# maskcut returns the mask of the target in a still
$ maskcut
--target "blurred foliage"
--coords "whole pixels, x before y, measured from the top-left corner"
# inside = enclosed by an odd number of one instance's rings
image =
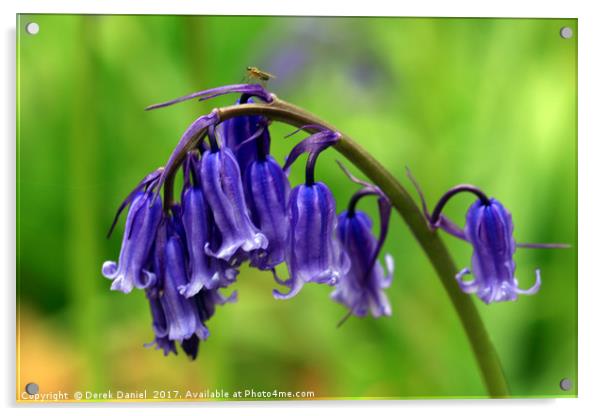
[[[141,291],[126,295],[109,291],[109,282],[99,274],[102,261],[118,257],[123,221],[112,240],[104,237],[120,201],[144,174],[163,164],[188,123],[215,106],[231,103],[236,97],[224,97],[205,103],[190,102],[154,112],[143,112],[144,106],[198,90],[241,81],[249,64],[277,74],[269,86],[279,96],[312,111],[358,140],[410,190],[404,167],[409,166],[422,185],[431,207],[445,190],[459,183],[473,183],[502,201],[513,214],[517,241],[571,243],[570,250],[519,250],[516,257],[520,286],[531,286],[537,266],[542,269],[543,283],[540,294],[510,303],[478,306],[498,350],[514,396],[575,395],[558,389],[561,377],[577,377],[577,225],[576,38],[561,39],[558,29],[568,25],[577,33],[577,20],[528,19],[329,18],[21,15],[18,26],[18,201],[19,389],[30,380],[41,383],[41,390],[178,388],[315,390],[319,397],[402,397],[484,396],[485,390],[461,325],[433,270],[399,217],[394,215],[385,249],[396,258],[396,273],[389,293],[394,313],[390,319],[351,319],[338,330],[336,324],[346,311],[328,299],[331,288],[309,284],[292,301],[275,301],[270,292],[276,286],[270,275],[244,267],[237,284],[239,303],[221,307],[208,324],[212,333],[194,363],[182,356],[164,358],[160,352],[142,346],[153,338],[148,307]],[[316,175],[332,187],[341,211],[354,189],[333,161],[340,157],[333,151],[323,154]],[[274,124],[272,152],[280,162],[299,137],[282,139],[292,128]],[[469,266],[471,249],[466,243],[445,237],[459,267]],[[447,213],[460,224],[472,197],[463,195],[449,205]],[[35,36],[24,34],[24,24],[36,20],[42,30]],[[302,163],[290,175],[293,184],[302,180]],[[375,215],[374,201],[364,201],[361,207]]]

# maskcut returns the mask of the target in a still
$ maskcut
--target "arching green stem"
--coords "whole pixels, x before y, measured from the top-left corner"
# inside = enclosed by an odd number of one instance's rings
[[[428,257],[448,295],[461,321],[475,357],[488,392],[493,397],[509,397],[509,391],[498,356],[485,327],[471,298],[460,290],[454,278],[458,270],[454,264],[446,247],[436,231],[431,230],[417,205],[406,190],[393,175],[389,172],[373,157],[347,135],[307,111],[275,97],[272,103],[250,103],[230,106],[217,109],[221,122],[237,116],[262,115],[271,120],[280,121],[298,127],[306,126],[305,130],[311,133],[317,132],[316,125],[341,133],[341,140],[333,147],[338,151],[359,169],[387,195],[394,207],[406,223]],[[167,173],[164,189],[165,205],[171,203],[173,190],[173,176],[178,167],[177,164]],[[183,160],[184,155],[177,155],[179,160]]]

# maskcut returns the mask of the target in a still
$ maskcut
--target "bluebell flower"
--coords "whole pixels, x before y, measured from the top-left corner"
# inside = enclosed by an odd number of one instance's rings
[[[364,316],[370,312],[373,317],[387,316],[391,315],[391,307],[384,290],[390,286],[392,280],[393,266],[393,258],[389,255],[385,256],[387,271],[386,275],[377,257],[381,250],[387,235],[391,209],[391,205],[387,197],[377,186],[358,180],[341,165],[351,180],[364,186],[352,196],[347,209],[339,215],[336,231],[337,236],[351,263],[349,271],[342,277],[331,295],[333,299],[349,308],[349,315]],[[380,216],[380,233],[378,239],[372,233],[372,222],[368,215],[356,209],[357,204],[363,197],[372,195],[377,196]]]
[[[209,239],[209,229],[210,225],[208,221],[207,210],[202,190],[198,184],[184,190],[182,197],[182,220],[187,238],[187,249],[189,256],[189,278],[187,284],[179,288],[182,294],[186,297],[190,297],[199,292],[203,287],[212,288],[217,285],[219,278],[217,272],[211,263],[211,258],[204,252],[204,245]]]
[[[130,206],[126,220],[125,228],[118,263],[107,261],[102,265],[102,274],[113,281],[110,289],[129,293],[134,287],[145,288],[153,284],[157,276],[146,268],[149,256],[162,213],[162,207],[160,201],[153,201],[152,186],[162,172],[158,171],[144,179],[121,205],[111,228],[112,231],[121,211],[129,204]],[[145,191],[140,188],[147,187]]]
[[[519,294],[530,295],[537,293],[540,289],[541,281],[540,270],[535,270],[536,280],[531,288],[524,290],[520,289],[515,274],[516,266],[513,257],[516,247],[513,235],[513,225],[511,216],[504,206],[492,197],[487,203],[479,199],[472,204],[468,211],[466,218],[465,234],[467,241],[473,245],[472,265],[473,281],[465,281],[462,277],[472,272],[467,268],[462,270],[455,276],[461,288],[465,293],[474,293],[487,304],[494,302],[516,300]]]
[[[186,298],[180,294],[178,288],[187,284],[187,278],[184,251],[179,235],[171,223],[173,220],[167,219],[168,223],[166,227],[167,236],[164,250],[165,262],[164,279],[162,291],[161,302],[166,319],[168,331],[168,339],[180,342],[195,335],[204,341],[210,333],[201,320],[195,303],[193,299]]]
[[[204,248],[207,243],[214,247],[221,244],[215,240],[219,235],[219,231],[213,219],[213,215],[209,209],[200,186],[200,169],[198,157],[195,153],[189,156],[184,169],[185,178],[182,196],[182,222],[186,237],[189,268],[188,267],[189,283],[185,286],[179,288],[181,293],[186,297],[190,297],[196,294],[203,288],[207,289],[224,288],[233,283],[237,279],[239,263],[234,261],[229,262],[208,255]]]
[[[305,283],[312,282],[334,285],[349,269],[349,260],[342,250],[340,243],[335,237],[336,219],[336,204],[331,191],[325,184],[314,180],[314,170],[317,157],[319,153],[339,140],[340,134],[327,130],[323,130],[306,139],[294,147],[289,156],[285,165],[285,171],[304,151],[309,153],[306,169],[306,181],[291,191],[288,207],[288,217],[290,228],[287,244],[286,259],[290,279],[283,281],[275,275],[277,282],[287,287],[289,291],[284,294],[274,289],[274,296],[279,299],[286,299],[296,295]]]
[[[182,224],[186,237],[188,260],[188,282],[178,288],[181,294],[186,297],[191,297],[196,294],[203,288],[211,289],[217,287],[220,281],[218,272],[211,257],[207,255],[204,249],[205,243],[209,241],[211,228],[210,217],[198,176],[198,170],[196,164],[198,160],[197,155],[191,152],[186,162],[184,172],[185,177],[182,195]],[[193,182],[189,181],[192,174]]]
[[[239,272],[239,268],[244,261],[248,260],[249,254],[240,249],[237,249],[230,259],[226,260],[209,255],[211,260],[211,264],[218,274],[218,282],[216,287],[224,288],[235,282]],[[209,234],[209,241],[203,245],[209,248],[203,250],[207,253],[207,249],[211,252],[222,246],[222,236],[219,228],[214,219],[211,210],[208,210],[208,215],[210,227]]]
[[[146,347],[150,347],[154,345],[157,349],[162,349],[165,356],[171,353],[177,354],[175,343],[174,341],[169,339],[168,334],[168,326],[166,317],[161,304],[159,290],[153,288],[149,290],[147,288],[146,294],[150,307],[152,319],[152,326],[154,334],[154,339],[151,343],[145,344]]]
[[[169,329],[166,315],[162,305],[161,299],[165,277],[165,249],[167,236],[166,227],[166,222],[162,219],[158,228],[152,250],[149,266],[156,277],[153,285],[145,289],[146,296],[149,303],[151,313],[154,338],[152,342],[145,344],[145,347],[150,347],[154,345],[157,349],[162,349],[165,356],[171,353],[177,354],[176,346],[174,341],[169,339],[168,333]]]
[[[342,277],[331,296],[336,301],[348,307],[351,313],[357,316],[365,316],[369,312],[375,317],[391,315],[391,308],[384,290],[390,286],[392,280],[393,266],[393,260],[391,256],[385,256],[387,271],[386,275],[381,264],[374,259],[378,252],[377,241],[371,231],[372,223],[369,217],[361,211],[345,211],[338,216],[337,236],[351,262],[351,266],[348,273]]]
[[[151,311],[154,336],[154,341],[145,346],[155,346],[167,355],[172,352],[177,355],[176,340],[180,345],[182,349],[191,359],[195,359],[198,351],[199,342],[207,337],[209,333],[205,324],[214,313],[216,305],[236,301],[236,291],[228,297],[223,296],[218,289],[211,289],[202,288],[194,295],[187,299],[174,288],[187,278],[183,274],[186,254],[181,239],[181,227],[177,226],[181,213],[176,206],[170,217],[161,221],[154,244],[151,267],[157,278],[152,286],[146,289]]]
[[[251,265],[262,270],[270,270],[285,260],[285,252],[289,229],[289,221],[287,211],[287,206],[290,190],[288,179],[283,169],[272,156],[268,155],[269,147],[269,138],[261,135],[256,140],[257,158],[249,164],[245,180],[245,191],[251,218],[254,224],[268,239],[267,249],[254,252],[251,257]]]
[[[535,269],[535,283],[528,289],[520,289],[515,274],[516,265],[513,257],[517,247],[534,248],[567,248],[566,244],[548,244],[516,243],[513,234],[513,224],[510,212],[496,199],[487,197],[481,190],[471,185],[459,185],[446,192],[434,208],[433,213],[429,214],[423,193],[408,169],[408,175],[418,191],[422,205],[422,209],[428,222],[432,228],[440,228],[452,235],[470,243],[473,247],[472,264],[472,270],[466,267],[456,274],[456,279],[462,291],[466,293],[475,293],[486,304],[497,302],[517,300],[518,295],[533,295],[539,291],[541,284],[541,277],[539,269]],[[452,197],[463,192],[473,193],[478,199],[470,207],[466,216],[466,223],[464,230],[442,214],[443,208]],[[471,273],[475,276],[472,281],[466,281],[463,277]]]
[[[265,250],[268,245],[268,239],[253,224],[248,214],[248,210],[243,191],[239,166],[231,150],[223,146],[217,150],[214,144],[212,149],[203,154],[201,160],[200,177],[205,197],[210,207],[221,238],[221,245],[217,248],[211,247],[209,243],[205,243],[205,251],[211,256],[228,261],[241,249],[244,253],[249,253],[255,250]]]
[[[269,133],[267,120],[263,117],[236,117],[221,124],[218,128],[222,126],[222,135],[227,146],[231,148],[236,156],[242,175],[245,194],[251,221],[268,240],[268,248],[250,252],[251,265],[262,270],[270,270],[284,261],[284,250],[288,233],[288,224],[286,208],[290,186],[286,175],[281,167],[269,153],[271,139]],[[244,104],[247,98],[244,94],[238,102]]]

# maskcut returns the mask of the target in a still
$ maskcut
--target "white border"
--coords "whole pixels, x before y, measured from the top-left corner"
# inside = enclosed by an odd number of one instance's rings
[[[104,416],[108,410],[117,415],[143,411],[148,415],[164,413],[174,405],[163,404],[143,409],[122,405],[84,405],[43,408],[26,406],[15,408],[14,340],[15,212],[15,14],[23,13],[210,14],[343,15],[351,16],[368,15],[498,17],[579,17],[579,332],[579,399],[545,400],[474,401],[456,400],[388,402],[320,402],[278,403],[212,403],[180,404],[176,410],[181,415],[208,413],[261,415],[270,414],[304,414],[310,411],[317,414],[329,414],[339,409],[347,413],[360,414],[373,410],[383,414],[426,414],[467,415],[476,414],[505,415],[509,413],[543,412],[547,415],[591,414],[595,408],[602,409],[599,391],[602,348],[599,319],[602,303],[599,299],[602,283],[595,261],[601,249],[596,239],[601,230],[599,210],[602,206],[600,195],[601,155],[600,107],[597,103],[602,95],[600,79],[602,72],[600,55],[601,15],[595,9],[596,2],[575,0],[531,2],[524,0],[510,0],[491,2],[461,0],[451,1],[392,2],[384,0],[372,0],[353,3],[349,1],[304,0],[295,2],[256,0],[195,1],[191,0],[153,0],[125,2],[121,0],[22,0],[1,2],[2,35],[0,67],[3,96],[0,100],[0,123],[4,132],[1,151],[2,195],[9,196],[0,203],[0,226],[1,230],[0,263],[3,267],[1,297],[2,306],[0,356],[0,367],[3,373],[0,378],[0,406],[8,408],[8,414],[44,413],[59,415],[79,415],[84,412]]]

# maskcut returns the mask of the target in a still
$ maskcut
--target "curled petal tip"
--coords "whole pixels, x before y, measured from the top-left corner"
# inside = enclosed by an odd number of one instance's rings
[[[474,293],[478,289],[477,278],[467,282],[462,278],[466,275],[471,274],[470,268],[465,268],[456,274],[455,278],[457,281],[462,291],[466,293]]]
[[[156,283],[157,279],[157,278],[156,274],[147,270],[143,269],[144,270],[141,270],[140,278],[135,282],[135,286],[140,289],[144,289],[148,288],[152,286]]]
[[[301,285],[297,288],[293,288],[287,293],[286,294],[281,292],[276,289],[273,289],[272,293],[274,298],[280,300],[285,300],[290,299],[299,293],[301,289]]]
[[[273,267],[270,271],[272,272],[274,279],[277,283],[284,286],[288,286],[289,285],[289,281],[282,280],[278,275],[275,269]]]
[[[276,270],[272,269],[273,276],[276,282],[281,285],[289,288],[288,293],[283,293],[276,289],[272,292],[275,299],[279,299],[283,300],[292,298],[299,293],[304,284],[301,279],[295,279],[291,278],[285,281],[278,277]]]
[[[535,271],[536,279],[535,284],[534,282],[533,286],[528,289],[524,290],[517,287],[515,290],[516,293],[526,295],[532,295],[536,294],[540,290],[541,284],[541,274],[540,269],[536,269]]]
[[[117,263],[113,261],[105,261],[102,266],[102,272],[103,276],[111,280],[113,280],[116,276],[117,267]]]

